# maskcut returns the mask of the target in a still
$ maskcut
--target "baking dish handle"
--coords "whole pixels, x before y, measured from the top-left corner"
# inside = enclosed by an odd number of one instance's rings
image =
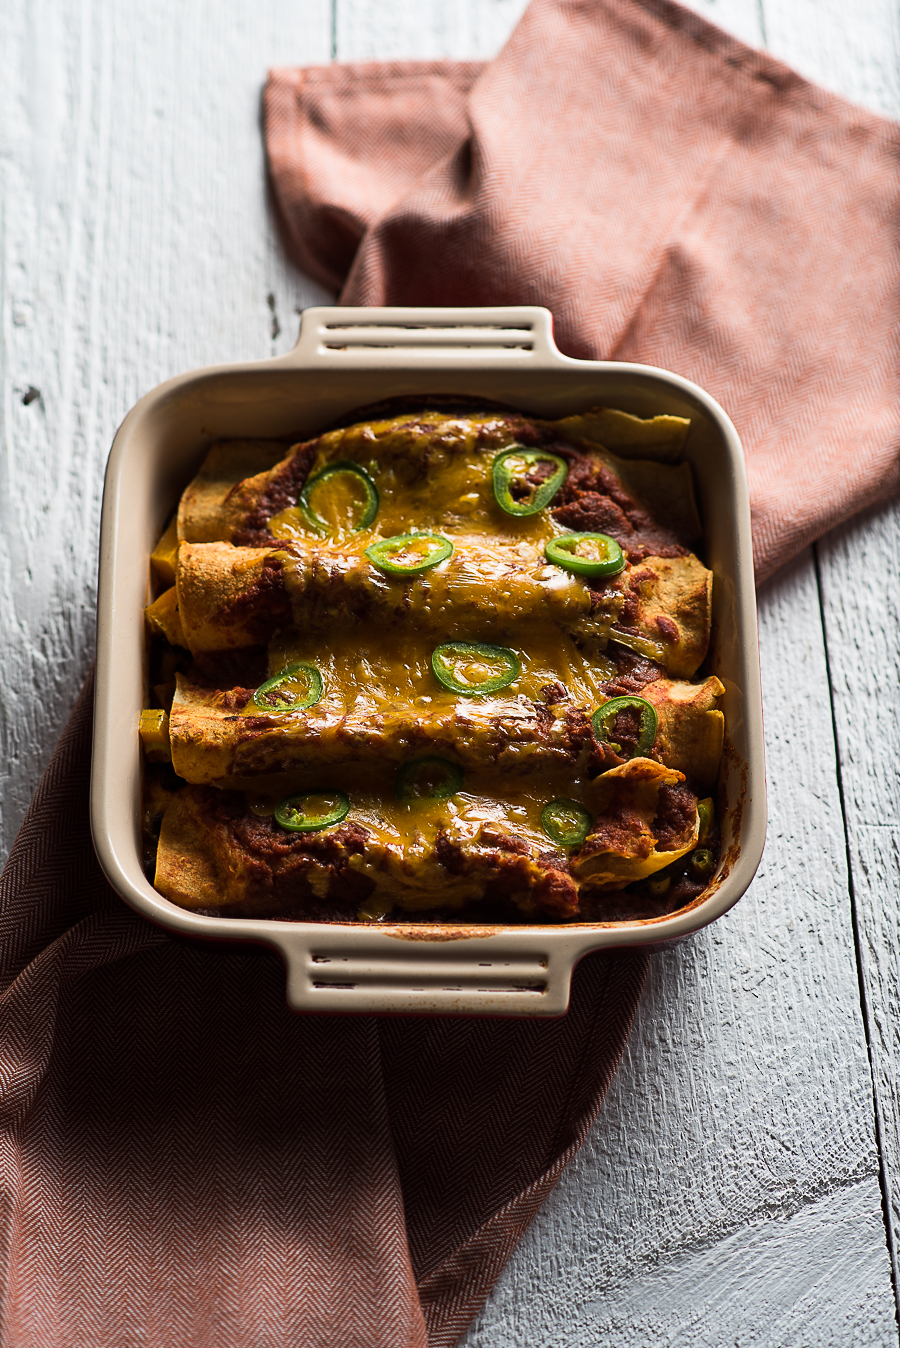
[[[460,308],[352,307],[329,306],[304,309],[297,345],[277,363],[294,368],[422,368],[434,363],[446,368],[447,359],[465,361],[467,368],[516,364],[543,369],[578,363],[560,353],[553,338],[553,320],[550,311],[540,306],[506,306],[494,308]]]
[[[563,1015],[568,1009],[573,962],[584,952],[581,943],[547,939],[546,931],[516,929],[516,942],[508,941],[502,932],[435,940],[426,927],[395,928],[378,932],[367,926],[298,926],[270,932],[287,965],[287,1000],[292,1009],[300,1012],[491,1015],[541,1017]]]

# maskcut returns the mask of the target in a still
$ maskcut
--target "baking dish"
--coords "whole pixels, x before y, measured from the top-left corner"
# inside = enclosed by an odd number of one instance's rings
[[[567,1011],[572,967],[586,953],[602,948],[666,943],[682,938],[725,913],[747,889],[762,856],[766,815],[760,684],[747,485],[739,436],[723,411],[706,392],[676,375],[645,366],[576,360],[560,354],[553,340],[551,314],[543,308],[449,309],[321,307],[304,311],[297,346],[287,355],[265,361],[212,367],[174,378],[147,394],[129,413],[114,439],[106,475],[101,532],[91,816],[95,849],[110,884],[139,913],[174,932],[205,938],[263,943],[279,951],[287,967],[287,1003],[297,1011],[555,1016]],[[204,916],[179,908],[157,894],[143,873],[140,836],[141,755],[137,730],[144,689],[143,607],[147,599],[149,554],[184,485],[192,478],[210,441],[221,437],[306,437],[355,407],[398,396],[452,393],[486,397],[543,417],[560,417],[601,403],[646,417],[667,412],[692,418],[685,456],[692,465],[705,532],[705,561],[714,573],[713,640],[707,666],[725,685],[726,744],[718,790],[723,832],[722,858],[712,884],[691,906],[670,916],[628,922],[504,927],[427,924],[319,924]]]

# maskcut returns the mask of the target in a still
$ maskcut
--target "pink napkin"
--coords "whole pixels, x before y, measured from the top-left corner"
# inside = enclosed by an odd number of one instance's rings
[[[575,970],[569,1014],[555,1020],[294,1015],[287,1008],[282,964],[271,952],[177,939],[132,913],[105,883],[91,846],[88,818],[92,684],[88,682],[35,798],[0,883],[0,1344],[15,1348],[452,1348],[482,1304],[517,1242],[592,1126],[623,1050],[650,959],[644,950],[591,955]]]
[[[266,93],[266,139],[271,173],[290,245],[300,266],[353,304],[458,305],[540,303],[554,312],[558,345],[573,356],[642,362],[672,369],[709,389],[735,421],[747,452],[758,576],[761,580],[827,529],[898,488],[900,303],[898,126],[818,88],[667,0],[533,0],[505,49],[488,65],[446,62],[324,67],[272,71]]]

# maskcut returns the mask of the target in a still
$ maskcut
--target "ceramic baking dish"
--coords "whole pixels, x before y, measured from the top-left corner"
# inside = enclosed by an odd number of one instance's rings
[[[106,477],[101,530],[96,694],[91,797],[93,839],[102,867],[115,890],[144,917],[175,932],[206,938],[263,943],[279,951],[287,966],[287,1002],[301,1011],[471,1014],[553,1016],[567,1011],[572,968],[583,955],[598,948],[654,944],[680,939],[725,913],[747,889],[763,852],[766,810],[758,650],[747,484],[737,432],[716,402],[700,388],[671,373],[644,366],[570,359],[555,348],[550,312],[537,306],[493,309],[379,309],[317,308],[304,311],[297,346],[286,356],[261,362],[213,367],[174,378],[146,395],[127,416],[113,442]],[[600,403],[645,417],[670,412],[693,420],[684,454],[693,467],[705,533],[705,560],[714,572],[713,641],[708,666],[725,684],[726,749],[718,790],[724,817],[722,862],[711,886],[689,908],[660,919],[613,923],[494,927],[296,923],[201,916],[177,907],[155,892],[142,871],[140,836],[141,754],[137,730],[145,680],[143,610],[148,595],[148,555],[210,440],[222,437],[306,437],[351,409],[395,396],[444,392],[483,396],[544,417],[560,417]]]

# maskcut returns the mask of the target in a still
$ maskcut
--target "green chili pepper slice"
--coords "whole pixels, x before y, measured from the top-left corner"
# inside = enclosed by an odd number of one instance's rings
[[[655,708],[647,700],[634,696],[624,696],[611,699],[598,709],[592,716],[592,725],[596,739],[609,743],[616,753],[622,755],[622,746],[611,738],[618,715],[629,708],[637,711],[639,718],[639,736],[633,752],[623,756],[628,758],[645,757],[652,748],[657,733],[658,719]]]
[[[274,816],[278,824],[287,831],[310,832],[322,830],[342,821],[349,814],[350,804],[348,796],[340,791],[321,790],[306,792],[287,797],[275,809]]]
[[[698,843],[702,846],[710,835],[715,825],[715,808],[713,799],[710,797],[699,800],[697,805],[699,818],[699,824]]]
[[[379,540],[365,549],[365,555],[374,566],[387,575],[401,577],[411,577],[420,574],[453,556],[454,548],[450,540],[438,534],[413,532]]]
[[[715,855],[708,849],[700,847],[691,854],[689,865],[693,878],[698,881],[705,881],[712,877],[716,864]]]
[[[314,706],[323,696],[323,680],[319,669],[311,663],[297,662],[287,666],[279,673],[255,690],[252,699],[253,706],[265,712],[290,711],[302,711]]]
[[[486,696],[505,688],[521,675],[521,664],[515,652],[509,648],[489,644],[459,641],[440,645],[432,652],[431,663],[433,672],[442,685],[457,694],[474,697]],[[498,671],[482,677],[485,665]]]
[[[399,769],[395,781],[395,794],[399,800],[446,800],[458,792],[463,784],[463,771],[453,762],[438,756],[423,756],[405,764]]]
[[[547,560],[573,573],[594,577],[616,575],[624,569],[626,562],[622,548],[614,539],[604,534],[586,532],[566,534],[551,540],[546,544],[544,551]]]
[[[495,457],[492,468],[493,488],[496,501],[506,513],[515,516],[531,516],[545,508],[557,493],[565,480],[568,470],[566,462],[558,456],[543,450],[530,450],[516,447],[502,452]],[[550,465],[553,472],[536,482],[529,481],[529,474],[538,463]]]
[[[353,525],[353,531],[357,532],[370,526],[377,515],[379,507],[379,495],[376,485],[366,470],[351,461],[338,461],[325,467],[307,481],[298,498],[298,505],[312,528],[323,534],[335,533],[335,526],[320,516],[313,507],[311,498],[314,491],[336,477],[343,477],[349,480],[344,485],[350,488],[357,499],[355,503],[359,511],[358,522]]]
[[[541,819],[542,827],[553,842],[565,847],[581,846],[588,834],[594,819],[584,806],[574,800],[559,798],[551,801],[542,808]]]

